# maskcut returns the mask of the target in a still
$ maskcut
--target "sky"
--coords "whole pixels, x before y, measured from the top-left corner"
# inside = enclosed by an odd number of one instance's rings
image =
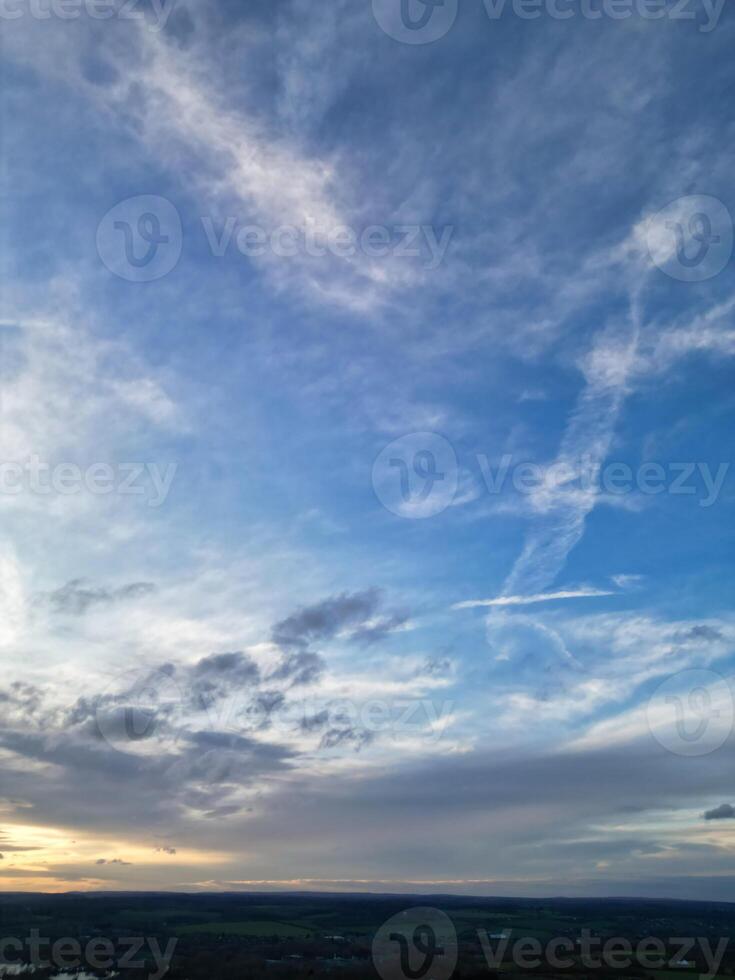
[[[733,224],[733,11],[711,0],[515,0],[329,0],[165,0],[3,0],[0,164],[4,191],[0,291],[0,888],[5,891],[130,890],[302,890],[735,899],[733,520]]]

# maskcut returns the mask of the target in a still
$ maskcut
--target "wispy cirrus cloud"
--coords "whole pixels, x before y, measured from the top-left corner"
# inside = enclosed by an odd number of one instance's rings
[[[547,602],[559,601],[571,599],[607,597],[615,595],[617,593],[606,590],[587,588],[564,590],[555,592],[524,596],[500,596],[490,599],[465,601],[455,604],[452,608],[458,610],[475,608],[492,607],[524,606]]]

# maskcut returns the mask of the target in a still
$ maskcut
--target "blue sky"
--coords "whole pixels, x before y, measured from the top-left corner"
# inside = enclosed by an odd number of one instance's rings
[[[436,9],[408,8],[442,36],[403,43],[399,1],[109,4],[107,20],[82,1],[65,9],[9,0],[4,7],[2,180],[6,190],[2,246],[2,529],[0,646],[7,671],[0,688],[0,882],[5,889],[314,888],[509,894],[657,895],[735,899],[735,849],[730,818],[710,815],[733,800],[732,435],[733,353],[731,53],[735,20],[713,3],[604,5],[569,7],[567,20],[542,3],[534,20],[472,0]],[[141,726],[139,739],[126,736],[125,711]]]

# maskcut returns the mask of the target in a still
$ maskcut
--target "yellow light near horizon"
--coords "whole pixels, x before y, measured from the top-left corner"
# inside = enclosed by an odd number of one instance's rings
[[[102,890],[114,887],[135,887],[141,874],[147,878],[158,869],[191,868],[225,864],[232,856],[221,852],[210,852],[178,847],[174,856],[157,849],[155,841],[145,844],[116,837],[35,825],[4,823],[0,828],[0,851],[5,857],[0,863],[0,888],[5,891],[32,891],[59,892],[71,890]],[[107,863],[99,866],[100,859]]]

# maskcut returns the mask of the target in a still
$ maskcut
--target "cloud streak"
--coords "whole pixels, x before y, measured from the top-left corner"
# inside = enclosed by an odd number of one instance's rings
[[[451,608],[456,610],[493,607],[523,606],[549,602],[581,598],[593,598],[614,596],[615,592],[604,590],[583,588],[575,590],[568,590],[525,596],[504,595],[489,599],[464,601],[456,604]]]

